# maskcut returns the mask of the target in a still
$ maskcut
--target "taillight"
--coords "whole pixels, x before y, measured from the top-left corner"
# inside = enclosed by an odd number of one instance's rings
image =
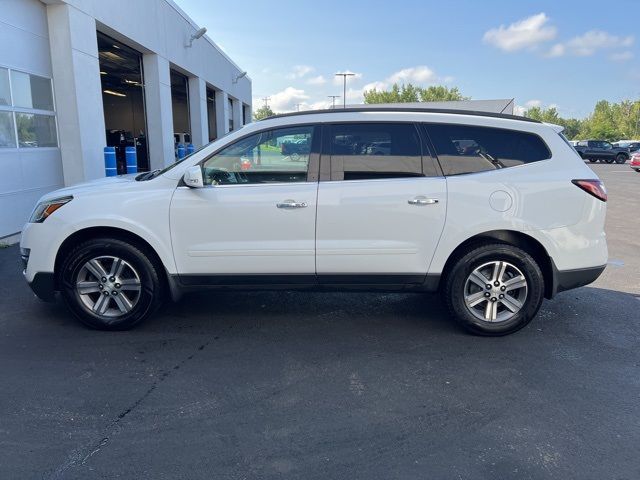
[[[591,195],[604,202],[608,201],[607,200],[607,195],[605,187],[602,181],[598,180],[585,180],[575,179],[571,182]]]

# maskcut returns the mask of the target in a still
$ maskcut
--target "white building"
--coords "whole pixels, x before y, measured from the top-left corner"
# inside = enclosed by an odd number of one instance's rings
[[[200,146],[251,120],[251,82],[244,72],[207,37],[191,39],[199,27],[171,0],[0,0],[0,239],[19,232],[38,198],[49,190],[105,176],[103,149],[108,145],[117,147],[121,153],[127,145],[136,145],[140,170],[160,168],[174,161],[176,140]],[[119,167],[123,174],[124,164],[121,160]]]

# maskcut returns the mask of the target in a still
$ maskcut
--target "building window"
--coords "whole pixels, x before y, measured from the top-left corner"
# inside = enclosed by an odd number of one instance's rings
[[[15,126],[12,112],[0,111],[0,148],[16,148],[15,130]]]
[[[228,111],[229,127],[229,132],[230,132],[234,130],[233,109],[233,100],[230,98],[228,98],[228,107],[229,113]]]
[[[189,101],[188,78],[184,75],[172,69],[170,72],[173,121],[174,135],[178,144],[191,143],[191,138],[189,106]]]
[[[215,98],[216,94],[215,90],[211,88],[206,88],[207,105],[208,127],[209,141],[214,141],[217,137],[217,132],[216,109],[216,100]]]
[[[51,79],[7,68],[0,68],[0,148],[23,148],[58,147],[56,122]]]

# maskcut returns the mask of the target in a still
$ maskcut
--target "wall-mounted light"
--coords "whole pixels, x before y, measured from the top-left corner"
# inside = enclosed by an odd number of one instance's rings
[[[245,71],[240,73],[235,76],[234,77],[232,81],[233,84],[237,84],[239,80],[247,75],[247,71]]]
[[[191,35],[189,41],[185,45],[186,48],[191,47],[194,41],[202,37],[207,32],[207,28],[206,27],[202,27]]]
[[[121,92],[117,92],[110,90],[103,90],[104,93],[115,96],[122,97],[126,97],[126,94],[120,93]]]

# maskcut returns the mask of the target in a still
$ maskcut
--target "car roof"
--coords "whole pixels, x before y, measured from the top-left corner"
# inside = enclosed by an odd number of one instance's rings
[[[540,121],[526,117],[508,114],[482,111],[454,109],[403,107],[402,106],[392,107],[387,106],[379,107],[372,105],[364,105],[360,107],[356,107],[329,109],[311,110],[278,114],[265,118],[265,120],[309,115],[326,114],[354,113],[365,112],[400,112],[423,113],[455,114],[507,119],[533,123],[542,123]]]

